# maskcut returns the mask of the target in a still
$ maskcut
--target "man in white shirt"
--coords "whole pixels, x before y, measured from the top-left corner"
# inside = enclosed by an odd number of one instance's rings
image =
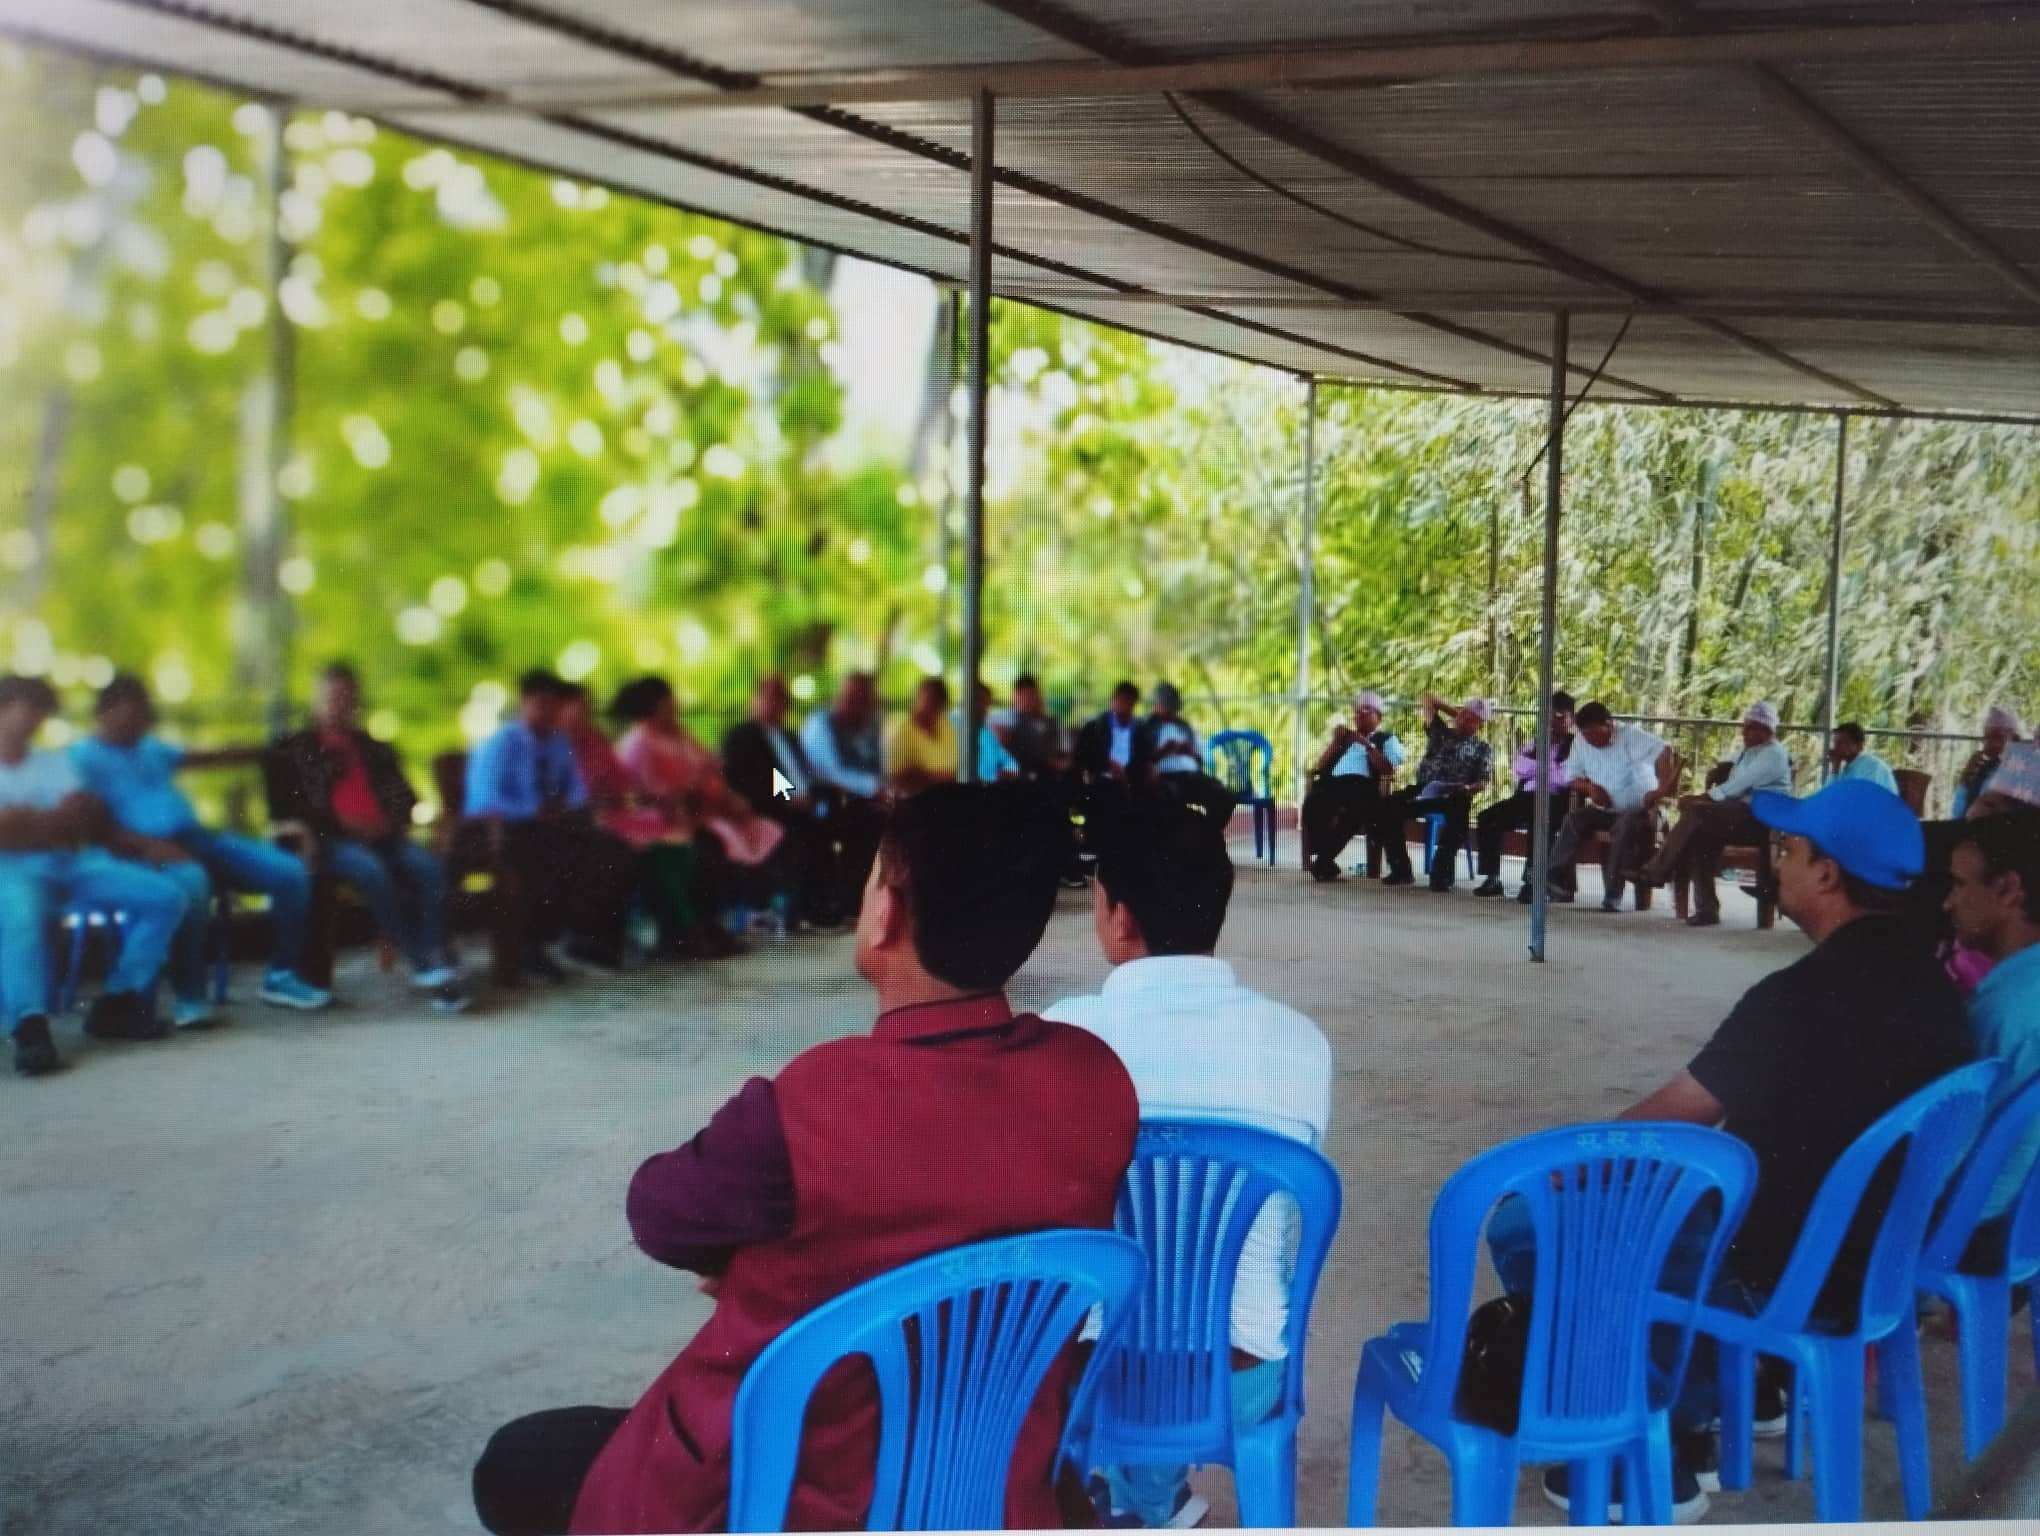
[[[1668,744],[1636,725],[1616,722],[1606,703],[1596,700],[1581,707],[1574,718],[1578,736],[1567,761],[1571,805],[1552,847],[1548,896],[1553,902],[1570,903],[1575,899],[1577,855],[1581,844],[1595,832],[1608,831],[1610,841],[1603,861],[1604,891],[1601,911],[1619,912],[1624,870],[1631,868],[1649,845],[1658,805],[1674,788],[1674,756]]]
[[[1684,871],[1694,892],[1693,909],[1687,925],[1706,928],[1720,923],[1718,881],[1721,852],[1730,844],[1759,842],[1769,836],[1750,809],[1751,796],[1763,791],[1792,794],[1793,771],[1789,755],[1777,738],[1778,712],[1774,704],[1761,700],[1748,708],[1742,722],[1743,751],[1729,764],[1718,765],[1709,775],[1709,787],[1704,794],[1680,799],[1680,819],[1654,857],[1635,875],[1638,885],[1662,886]]]
[[[1312,782],[1300,811],[1313,880],[1324,882],[1339,879],[1339,857],[1352,837],[1374,823],[1381,795],[1406,756],[1398,737],[1384,726],[1385,704],[1380,694],[1369,689],[1355,696],[1351,726],[1340,723],[1312,769]]]
[[[1328,1123],[1332,1055],[1324,1034],[1301,1013],[1239,985],[1228,963],[1213,957],[1233,885],[1233,868],[1223,840],[1223,821],[1168,795],[1139,795],[1099,829],[1099,866],[1094,888],[1094,924],[1101,948],[1114,967],[1099,994],[1064,999],[1041,1016],[1086,1028],[1110,1044],[1134,1082],[1143,1118],[1215,1120],[1250,1125],[1321,1147]],[[1231,1306],[1235,1417],[1243,1427],[1265,1419],[1279,1401],[1288,1351],[1288,1256],[1297,1215],[1292,1201],[1279,1196],[1260,1211],[1243,1249]],[[1187,1485],[1187,1467],[1103,1468],[1102,1514],[1113,1524],[1193,1526],[1206,1510]]]

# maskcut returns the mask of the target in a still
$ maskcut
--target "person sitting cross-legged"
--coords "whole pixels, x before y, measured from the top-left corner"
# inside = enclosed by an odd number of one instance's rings
[[[212,891],[217,888],[262,895],[269,901],[270,955],[258,996],[270,1005],[312,1011],[330,1006],[331,993],[302,979],[311,895],[310,873],[304,859],[267,841],[203,828],[194,807],[173,781],[180,767],[257,763],[265,747],[236,747],[197,752],[173,745],[152,734],[156,714],[148,690],[138,677],[119,673],[97,695],[95,734],[72,745],[72,762],[87,790],[105,803],[116,824],[143,841],[136,854],[186,891],[186,914],[173,947],[170,971],[174,1020],[180,1028],[202,1024],[212,1017],[206,981]]]
[[[416,800],[395,749],[360,728],[361,690],[357,673],[346,662],[324,666],[317,679],[311,728],[281,736],[271,751],[271,815],[310,839],[317,866],[358,893],[381,931],[406,957],[416,987],[430,994],[435,1012],[459,1013],[470,1003],[445,942],[446,879],[439,856],[409,837]]]
[[[1694,895],[1689,927],[1716,926],[1720,921],[1718,881],[1721,851],[1737,841],[1754,842],[1763,835],[1750,807],[1753,796],[1763,791],[1791,793],[1794,773],[1788,752],[1777,739],[1778,713],[1774,704],[1760,701],[1747,709],[1741,726],[1744,747],[1731,764],[1719,765],[1710,775],[1710,786],[1703,795],[1681,798],[1679,821],[1653,858],[1633,875],[1639,885],[1662,886],[1683,872],[1690,878]]]
[[[1609,846],[1603,863],[1604,889],[1601,911],[1619,912],[1624,883],[1623,871],[1635,865],[1649,843],[1658,805],[1674,791],[1676,758],[1668,744],[1635,724],[1616,721],[1607,705],[1595,699],[1580,708],[1576,717],[1578,738],[1567,760],[1569,808],[1551,850],[1547,894],[1553,902],[1570,903],[1575,899],[1577,857],[1581,845],[1596,832],[1608,832]],[[1527,878],[1518,899],[1528,903],[1534,892]]]
[[[809,1311],[860,1284],[930,1254],[999,1237],[1054,1228],[1108,1229],[1137,1135],[1139,1106],[1133,1083],[1108,1045],[1083,1030],[1011,1010],[1003,989],[1037,946],[1055,906],[1068,826],[1047,796],[1021,784],[931,786],[895,807],[865,892],[856,932],[855,969],[876,991],[876,1027],[805,1050],[771,1079],[751,1078],[700,1133],[644,1163],[630,1183],[626,1209],[635,1241],[655,1261],[701,1275],[715,1310],[633,1408],[566,1408],[521,1419],[496,1432],[473,1473],[481,1523],[500,1536],[723,1530],[728,1517],[733,1405],[746,1373],[768,1344]],[[880,1401],[870,1370],[848,1365],[824,1377],[799,1422],[780,1429],[803,1437],[786,1523],[790,1530],[863,1529],[873,1493]],[[1051,1372],[1021,1426],[1006,1492],[1004,1525],[1032,1529],[1063,1524],[1053,1478],[1073,1362],[1069,1354]]]
[[[1408,885],[1414,882],[1404,828],[1409,819],[1433,812],[1443,813],[1428,883],[1434,892],[1450,892],[1455,885],[1454,865],[1467,836],[1471,801],[1490,782],[1493,766],[1492,746],[1480,735],[1493,710],[1487,699],[1470,699],[1456,711],[1449,711],[1437,695],[1426,693],[1421,702],[1427,745],[1413,784],[1381,799],[1372,833],[1383,845],[1389,866],[1383,885]]]
[[[1400,739],[1384,725],[1385,704],[1379,693],[1365,689],[1354,698],[1351,726],[1341,722],[1315,763],[1300,815],[1313,880],[1324,883],[1340,878],[1339,858],[1351,838],[1373,826],[1386,783],[1406,759]]]
[[[1484,809],[1475,820],[1481,882],[1474,894],[1494,898],[1505,894],[1500,874],[1506,834],[1512,830],[1533,831],[1536,805],[1540,795],[1549,798],[1548,833],[1555,839],[1563,821],[1568,801],[1569,759],[1575,740],[1573,725],[1574,698],[1563,690],[1552,694],[1549,761],[1538,762],[1534,737],[1521,746],[1511,766],[1517,789],[1515,794]],[[1533,852],[1525,862],[1524,889],[1528,889],[1542,858]]]
[[[1711,1302],[1755,1314],[1781,1279],[1812,1204],[1835,1161],[1874,1122],[1908,1097],[1976,1056],[1960,997],[1935,960],[1908,933],[1901,892],[1921,871],[1925,850],[1917,819],[1897,796],[1868,783],[1843,781],[1802,800],[1775,791],[1756,794],[1750,808],[1758,824],[1784,837],[1777,872],[1780,907],[1813,941],[1813,951],[1749,989],[1686,1070],[1621,1114],[1620,1119],[1718,1125],[1754,1151],[1758,1173],[1754,1197],[1725,1254]],[[1711,1428],[1719,1412],[1718,1374],[1712,1344],[1699,1339],[1673,1412],[1675,1509],[1680,1521],[1698,1518],[1718,1480],[1718,1446]],[[1527,1209],[1519,1199],[1498,1205],[1487,1234],[1495,1267],[1505,1291],[1531,1295],[1537,1261]],[[1855,1222],[1837,1254],[1815,1317],[1850,1329],[1875,1227],[1866,1219]],[[1659,1286],[1689,1295],[1713,1233],[1705,1220],[1693,1222],[1674,1244]],[[1759,1393],[1760,1434],[1783,1435],[1788,1425],[1776,1394]],[[1566,1468],[1545,1473],[1546,1496],[1567,1508]]]
[[[188,904],[184,890],[170,879],[117,855],[108,845],[130,840],[113,827],[102,803],[84,791],[68,758],[61,751],[33,749],[34,738],[57,706],[55,694],[40,678],[0,675],[0,1026],[12,1039],[14,1069],[23,1076],[44,1076],[63,1065],[50,1033],[51,972],[47,930],[54,915],[72,904],[125,914],[120,946],[103,990],[87,1016],[85,1031],[101,1039],[155,1040],[167,1033],[156,1015],[154,996],[158,976]]]
[[[1867,737],[1864,726],[1852,720],[1835,726],[1829,757],[1835,779],[1862,779],[1897,794],[1898,788],[1896,777],[1891,767],[1883,758],[1867,750]]]
[[[1332,1060],[1325,1035],[1302,1013],[1240,985],[1230,965],[1214,955],[1234,884],[1222,823],[1199,805],[1148,792],[1136,796],[1098,829],[1099,863],[1093,889],[1094,931],[1113,968],[1099,994],[1066,998],[1043,1015],[1082,1026],[1110,1045],[1132,1077],[1145,1119],[1215,1119],[1246,1124],[1321,1147],[1329,1121]],[[1234,1418],[1244,1429],[1265,1419],[1278,1404],[1293,1338],[1288,1310],[1288,1256],[1298,1218],[1293,1201],[1279,1196],[1260,1211],[1243,1248],[1231,1302]],[[1093,1494],[1107,1525],[1188,1526],[1206,1513],[1205,1502],[1190,1491],[1185,1467],[1145,1466],[1104,1469]]]

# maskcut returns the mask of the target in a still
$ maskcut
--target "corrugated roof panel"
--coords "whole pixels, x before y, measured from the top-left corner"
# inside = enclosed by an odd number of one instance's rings
[[[1349,42],[1423,34],[1535,30],[1605,29],[1609,22],[1634,22],[1635,0],[1258,0],[1248,5],[1235,0],[1066,0],[1063,8],[1157,52],[1183,56],[1324,43]]]

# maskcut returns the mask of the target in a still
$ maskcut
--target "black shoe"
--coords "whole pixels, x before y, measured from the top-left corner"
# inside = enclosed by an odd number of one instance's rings
[[[1414,874],[1408,871],[1394,871],[1383,877],[1380,883],[1385,886],[1409,886],[1415,883]]]
[[[1318,859],[1311,862],[1310,871],[1313,881],[1320,883],[1328,883],[1340,879],[1340,870],[1335,860]]]
[[[1790,1428],[1790,1403],[1784,1379],[1766,1364],[1760,1364],[1756,1385],[1752,1426],[1752,1439],[1771,1440],[1783,1438]],[[1713,1425],[1713,1432],[1718,1433],[1721,1427],[1718,1418]]]
[[[1718,909],[1695,911],[1686,920],[1686,925],[1695,928],[1703,928],[1721,925],[1721,917]]]
[[[1680,1431],[1675,1429],[1672,1438],[1675,1475],[1675,1485],[1681,1472],[1691,1473],[1700,1492],[1709,1494],[1721,1492],[1720,1467],[1720,1443],[1712,1430]]]
[[[1675,1445],[1672,1494],[1672,1517],[1675,1524],[1690,1524],[1706,1515],[1710,1501],[1695,1472],[1681,1460],[1679,1452]],[[1559,1465],[1547,1469],[1542,1480],[1543,1491],[1547,1501],[1570,1514],[1569,1483],[1569,1466]],[[1623,1492],[1623,1469],[1619,1463],[1612,1469],[1610,1502],[1607,1514],[1609,1524],[1620,1524],[1624,1522]]]
[[[1503,897],[1506,893],[1503,883],[1496,875],[1485,878],[1472,892],[1476,897],[1487,898]]]
[[[1519,904],[1530,905],[1534,903],[1534,888],[1530,880],[1526,879],[1520,887],[1515,899]]]
[[[13,1049],[14,1069],[22,1077],[46,1076],[62,1067],[63,1063],[53,1044],[47,1018],[39,1013],[22,1017],[13,1033]]]
[[[1576,900],[1576,892],[1555,887],[1548,887],[1547,892],[1547,902],[1553,904],[1574,904]]]
[[[1442,881],[1434,880],[1428,881],[1428,888],[1434,893],[1446,894],[1452,892],[1455,888],[1455,881],[1449,878]]]
[[[569,973],[544,949],[535,949],[526,957],[524,969],[532,976],[550,985],[559,986],[569,982]]]
[[[620,972],[623,968],[623,958],[620,945],[608,944],[592,940],[576,939],[566,944],[565,955],[570,962],[608,973]]]
[[[169,1032],[169,1026],[156,1015],[152,999],[136,992],[105,993],[94,1001],[84,1025],[85,1032],[97,1039],[113,1041],[153,1041],[163,1039]]]

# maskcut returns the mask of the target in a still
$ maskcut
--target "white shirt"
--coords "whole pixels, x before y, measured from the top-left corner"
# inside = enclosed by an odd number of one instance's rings
[[[817,710],[807,716],[799,733],[800,741],[814,775],[824,783],[837,786],[850,794],[866,798],[876,797],[883,787],[881,774],[853,769],[841,759],[830,723],[829,710]]]
[[[1792,789],[1793,777],[1790,757],[1782,743],[1774,739],[1758,747],[1747,747],[1740,753],[1726,782],[1707,790],[1708,796],[1718,802],[1734,799],[1743,800],[1760,791],[1770,790],[1790,794]]]
[[[1301,1013],[1238,984],[1230,964],[1210,956],[1164,956],[1135,960],[1112,970],[1099,994],[1067,998],[1042,1011],[1043,1017],[1078,1025],[1103,1039],[1117,1053],[1136,1087],[1142,1118],[1216,1120],[1252,1126],[1320,1147],[1329,1122],[1332,1063],[1329,1043],[1315,1024]],[[1263,1360],[1286,1359],[1287,1292],[1297,1214],[1292,1199],[1278,1195],[1261,1210],[1248,1234],[1237,1274],[1231,1310],[1231,1344]]]
[[[810,790],[807,773],[792,748],[790,739],[783,728],[766,724],[764,729],[778,768],[791,786],[794,794],[808,794]]]
[[[1111,734],[1111,742],[1108,756],[1111,763],[1125,768],[1131,761],[1135,727],[1135,723],[1131,721],[1122,724],[1114,717],[1109,722]]]
[[[1156,728],[1154,739],[1156,753],[1155,766],[1161,773],[1201,773],[1204,765],[1198,756],[1175,753],[1163,755],[1162,748],[1179,744],[1188,746],[1195,755],[1199,745],[1194,730],[1184,721],[1178,719],[1160,723]]]
[[[1568,756],[1569,781],[1575,783],[1585,778],[1609,793],[1612,809],[1620,813],[1641,809],[1646,795],[1657,787],[1657,760],[1668,744],[1636,725],[1618,722],[1608,747],[1596,747],[1579,733]]]
[[[51,810],[82,787],[67,754],[56,750],[30,751],[21,762],[12,764],[0,763],[0,807]]]

